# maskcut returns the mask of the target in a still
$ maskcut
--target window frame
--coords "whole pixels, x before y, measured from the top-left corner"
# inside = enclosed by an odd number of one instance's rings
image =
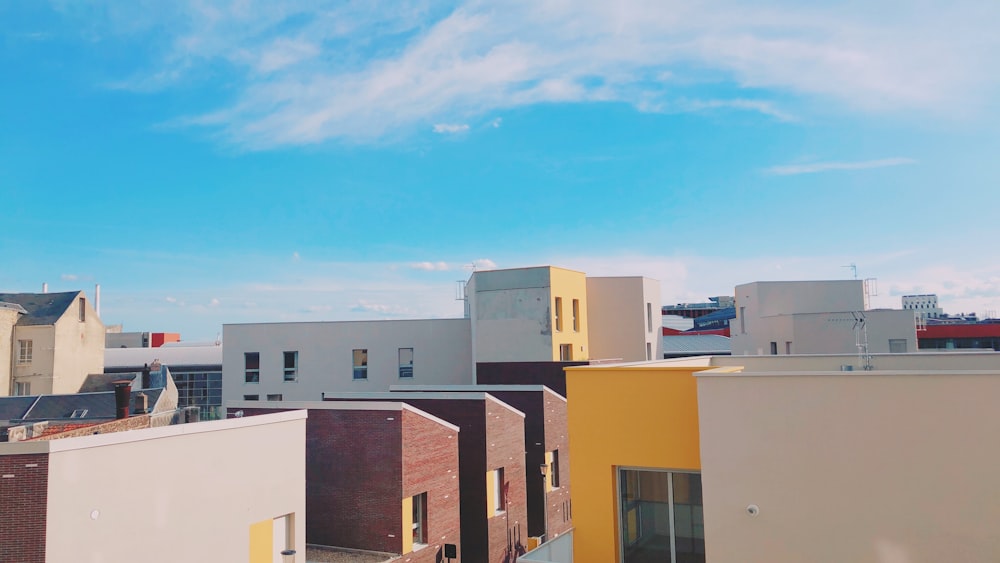
[[[298,382],[299,355],[299,351],[283,351],[283,382]],[[291,367],[289,365],[289,358],[293,359]]]
[[[568,362],[569,361],[573,361],[573,344],[559,344],[560,357],[560,361]]]
[[[414,347],[402,347],[398,349],[398,378],[411,379],[414,377]],[[404,365],[403,358],[403,354],[405,350],[409,350],[409,363]]]
[[[33,339],[18,339],[18,349],[17,364],[18,366],[31,365],[33,361]]]
[[[412,539],[413,551],[428,545],[427,512],[427,492],[423,492],[412,497]]]
[[[244,352],[244,384],[259,384],[260,380],[260,352]],[[251,357],[256,357],[255,361],[256,367],[251,367]]]
[[[695,471],[631,466],[615,466],[616,527],[616,542],[620,561],[625,562],[627,546],[624,538],[625,526],[625,505],[624,492],[622,487],[624,472],[628,471],[636,474],[636,486],[634,503],[642,502],[639,472],[658,473],[666,474],[667,493],[670,561],[677,561],[676,531],[675,502],[675,491],[674,476],[683,474],[696,476],[701,479],[703,473]],[[702,539],[704,543],[704,499],[702,495],[701,504],[701,524]],[[638,536],[636,542],[630,545],[636,545],[642,536]],[[641,520],[639,525],[641,529]]]
[[[30,390],[31,386],[30,381],[14,381],[14,396],[30,396],[31,394]]]
[[[581,323],[580,322],[580,299],[572,299],[572,310],[573,332],[580,332]]]
[[[369,366],[368,352],[367,348],[359,348],[355,349],[352,349],[352,379],[356,381],[364,381],[368,379],[368,364]],[[360,365],[358,362],[359,352],[360,354]]]
[[[555,329],[558,333],[563,331],[563,319],[562,308],[563,302],[562,297],[555,297],[554,312]]]

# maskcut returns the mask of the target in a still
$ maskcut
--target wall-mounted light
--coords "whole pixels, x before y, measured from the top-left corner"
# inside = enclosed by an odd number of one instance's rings
[[[546,464],[540,464],[539,469],[540,469],[540,473],[543,477],[547,476],[548,470],[548,465]]]

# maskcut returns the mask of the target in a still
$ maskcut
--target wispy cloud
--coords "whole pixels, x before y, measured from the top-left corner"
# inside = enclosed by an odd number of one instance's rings
[[[429,271],[447,271],[451,269],[451,266],[446,262],[430,262],[426,261],[424,262],[419,262],[410,264],[410,268],[418,270]]]
[[[76,281],[78,280],[78,276],[74,274],[62,274],[59,278],[63,281]]]
[[[469,124],[454,124],[442,123],[433,125],[433,132],[440,134],[453,134],[465,132],[469,130]]]
[[[807,174],[831,171],[852,170],[861,170],[914,164],[918,161],[910,158],[896,157],[875,160],[846,162],[823,162],[775,166],[765,169],[766,173],[774,175],[792,175]]]
[[[139,37],[136,21],[165,32],[169,47],[158,64],[126,81],[137,89],[154,89],[194,80],[219,60],[236,72],[232,79],[233,103],[178,122],[210,127],[238,145],[255,148],[343,139],[365,142],[407,131],[459,132],[448,116],[470,119],[503,109],[542,103],[621,102],[649,110],[666,107],[701,112],[715,108],[742,109],[786,121],[794,117],[773,99],[813,100],[829,107],[870,112],[913,112],[946,115],[972,111],[986,103],[998,85],[997,59],[993,55],[1000,42],[991,25],[1000,15],[1000,4],[959,0],[943,10],[934,5],[890,0],[873,9],[863,4],[825,6],[781,1],[751,5],[733,0],[678,1],[628,0],[612,3],[596,0],[513,0],[502,9],[471,0],[447,7],[418,0],[394,4],[391,10],[376,2],[349,4],[319,1],[273,3],[256,0],[219,4],[191,0],[161,7],[154,14],[108,2],[111,24]],[[691,102],[698,86],[720,83],[755,95]]]

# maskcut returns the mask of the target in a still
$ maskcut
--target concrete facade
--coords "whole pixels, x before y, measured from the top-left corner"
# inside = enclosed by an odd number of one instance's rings
[[[413,563],[436,563],[442,560],[444,544],[460,545],[458,461],[458,427],[400,402],[268,402],[236,402],[231,404],[230,411],[239,410],[250,416],[290,409],[308,409],[309,415],[306,427],[306,509],[309,516],[306,529],[306,541],[311,544],[396,554]],[[413,498],[425,494],[422,538],[414,538]]]
[[[868,353],[908,352],[917,350],[916,327],[913,312],[905,310],[865,310],[863,282],[859,280],[836,280],[832,281],[758,282],[736,286],[736,317],[731,324],[731,346],[733,355],[839,354],[858,353],[867,341]]]
[[[387,391],[391,385],[411,382],[417,384],[459,384],[472,382],[472,364],[469,319],[429,319],[411,320],[239,324],[224,324],[223,377],[223,401],[230,402],[252,396],[264,401],[270,396],[280,396],[282,400],[309,401],[321,400],[323,392],[364,392]],[[259,354],[258,383],[248,382],[246,363],[248,353]],[[411,350],[413,359],[407,377],[403,377],[400,363],[401,349]],[[285,352],[296,352],[296,362],[293,375],[286,377]],[[364,372],[355,370],[355,350],[366,350]]]
[[[466,315],[472,322],[473,362],[487,362],[559,361],[584,360],[590,358],[586,278],[583,273],[549,266],[474,272],[466,285]]]
[[[620,361],[642,361],[662,358],[663,351],[661,335],[661,306],[660,285],[657,280],[641,277],[588,277],[586,281],[588,308],[590,323],[590,350],[592,359],[614,359]]]
[[[936,373],[929,370],[856,373],[778,371],[724,375],[702,371],[697,378],[708,561],[720,563],[754,561],[785,562],[882,562],[994,561],[1000,553],[1000,539],[993,524],[1000,516],[995,476],[1000,469],[1000,452],[994,447],[1000,424],[994,398],[1000,394],[1000,366],[988,371]],[[753,504],[756,516],[747,511]]]
[[[0,392],[4,396],[18,394],[64,394],[77,392],[88,374],[101,373],[103,369],[105,328],[84,292],[80,291],[48,294],[0,294],[0,301],[23,303],[26,314],[20,314],[13,328],[13,334],[0,342],[0,348],[6,349],[0,355],[7,360],[5,372],[0,372],[7,377],[0,381]],[[21,357],[20,350],[23,341],[30,349],[30,358]],[[0,320],[0,326],[9,326],[10,314],[5,311],[4,320]],[[0,333],[8,331],[0,327]]]
[[[0,482],[0,520],[17,524],[2,527],[1,535],[13,530],[25,534],[13,543],[0,536],[3,560],[25,563],[54,563],[66,561],[126,561],[139,559],[153,563],[183,561],[230,561],[271,562],[280,549],[298,549],[297,562],[304,562],[305,474],[305,412],[298,411],[271,415],[54,440],[0,444],[0,460],[4,477]],[[138,489],[112,468],[127,468],[129,475],[142,475],[142,486]],[[7,503],[10,498],[20,498],[25,502]],[[191,499],[199,500],[192,510]]]

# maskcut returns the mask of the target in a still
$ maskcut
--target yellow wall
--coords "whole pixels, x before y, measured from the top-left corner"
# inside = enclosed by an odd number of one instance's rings
[[[662,367],[567,368],[568,417],[574,534],[574,555],[576,563],[606,563],[619,561],[615,469],[619,466],[660,468],[693,471],[701,471],[699,440],[696,380],[692,373],[709,368],[699,367],[666,368]]]
[[[409,497],[402,500],[402,553],[405,554],[413,551],[413,498]]]
[[[250,563],[271,563],[273,558],[273,520],[270,519],[262,521],[250,525]]]
[[[560,361],[560,344],[571,344],[573,348],[573,360],[584,360],[590,358],[588,329],[586,290],[586,277],[584,273],[554,267],[550,267],[550,305],[552,312],[552,357],[553,361]],[[556,297],[562,297],[562,308],[563,326],[562,331],[556,331],[555,315]],[[578,332],[573,330],[573,299],[578,299],[580,303],[580,328]]]

